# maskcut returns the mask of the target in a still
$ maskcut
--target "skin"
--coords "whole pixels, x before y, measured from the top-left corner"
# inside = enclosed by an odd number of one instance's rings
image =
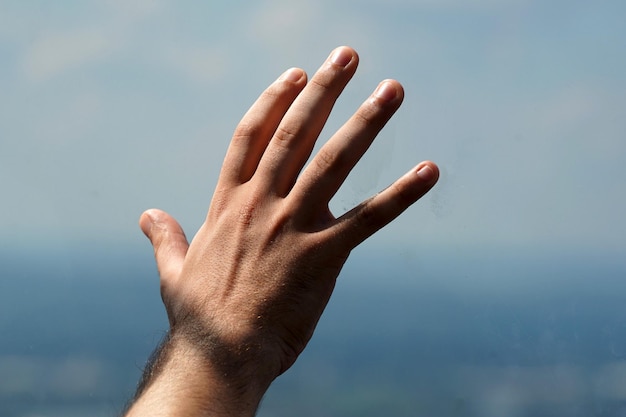
[[[396,80],[385,80],[305,167],[306,162],[336,100],[355,72],[359,58],[352,48],[340,47],[333,52],[309,82],[303,70],[294,68],[286,72],[265,91],[241,120],[229,146],[206,220],[190,244],[175,219],[163,211],[152,209],[142,214],[139,225],[152,243],[160,276],[161,292],[170,322],[170,333],[127,416],[253,416],[272,381],[291,366],[306,346],[331,295],[338,275],[352,249],[395,218],[427,192],[437,181],[439,173],[436,165],[428,161],[422,162],[381,192],[337,218],[328,209],[328,203],[379,132],[399,107],[404,95],[402,87]]]

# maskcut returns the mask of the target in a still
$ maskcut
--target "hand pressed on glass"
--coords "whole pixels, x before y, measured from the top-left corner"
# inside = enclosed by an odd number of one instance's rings
[[[295,68],[287,71],[264,92],[243,118],[236,130],[226,156],[206,220],[189,246],[181,228],[171,216],[156,209],[145,211],[140,220],[141,228],[152,242],[161,279],[161,292],[170,322],[169,336],[147,371],[129,415],[239,415],[252,416],[270,383],[293,364],[308,342],[333,290],[336,278],[352,249],[400,214],[429,190],[437,181],[438,169],[432,162],[423,162],[378,194],[337,218],[329,211],[328,204],[349,173],[402,102],[403,90],[398,81],[385,80],[347,122],[320,150],[306,167],[306,162],[337,98],[356,71],[359,57],[351,48],[337,48],[308,83],[305,72]]]

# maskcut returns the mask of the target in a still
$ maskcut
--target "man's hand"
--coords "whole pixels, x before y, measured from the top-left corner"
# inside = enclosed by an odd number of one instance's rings
[[[337,218],[329,211],[329,202],[360,158],[403,101],[403,89],[397,81],[385,80],[351,118],[320,150],[308,166],[304,166],[337,98],[356,71],[359,57],[351,48],[337,48],[308,83],[304,71],[294,68],[285,73],[265,91],[240,122],[227,152],[206,220],[189,246],[180,225],[168,214],[156,209],[145,211],[139,224],[152,243],[161,280],[161,292],[170,322],[170,336],[152,379],[143,390],[130,415],[141,415],[152,407],[151,415],[253,415],[263,394],[271,382],[292,365],[309,340],[333,290],[337,276],[352,249],[396,217],[428,191],[437,181],[438,169],[432,162],[422,162],[383,191]]]

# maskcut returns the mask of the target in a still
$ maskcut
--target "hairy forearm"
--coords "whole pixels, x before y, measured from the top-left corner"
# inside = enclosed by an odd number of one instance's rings
[[[127,406],[126,413],[131,405],[138,400],[140,396],[144,393],[151,383],[155,380],[159,373],[163,368],[163,364],[168,354],[168,350],[170,346],[170,341],[171,333],[168,331],[159,344],[151,354],[145,366],[142,374],[137,386],[135,394]]]
[[[164,340],[151,357],[141,379],[135,396],[130,407],[126,413],[125,417],[154,416],[174,417],[179,416],[191,417],[209,416],[213,417],[254,416],[262,398],[273,378],[265,374],[256,371],[254,362],[225,362],[223,358],[213,355],[186,338],[177,335],[168,334]]]

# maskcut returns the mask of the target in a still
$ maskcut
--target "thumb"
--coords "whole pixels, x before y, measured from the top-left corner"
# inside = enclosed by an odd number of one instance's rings
[[[153,247],[157,266],[161,280],[161,284],[162,290],[170,284],[176,281],[180,274],[189,245],[183,230],[177,221],[166,212],[156,209],[151,209],[144,212],[139,219],[140,228],[149,239]]]

